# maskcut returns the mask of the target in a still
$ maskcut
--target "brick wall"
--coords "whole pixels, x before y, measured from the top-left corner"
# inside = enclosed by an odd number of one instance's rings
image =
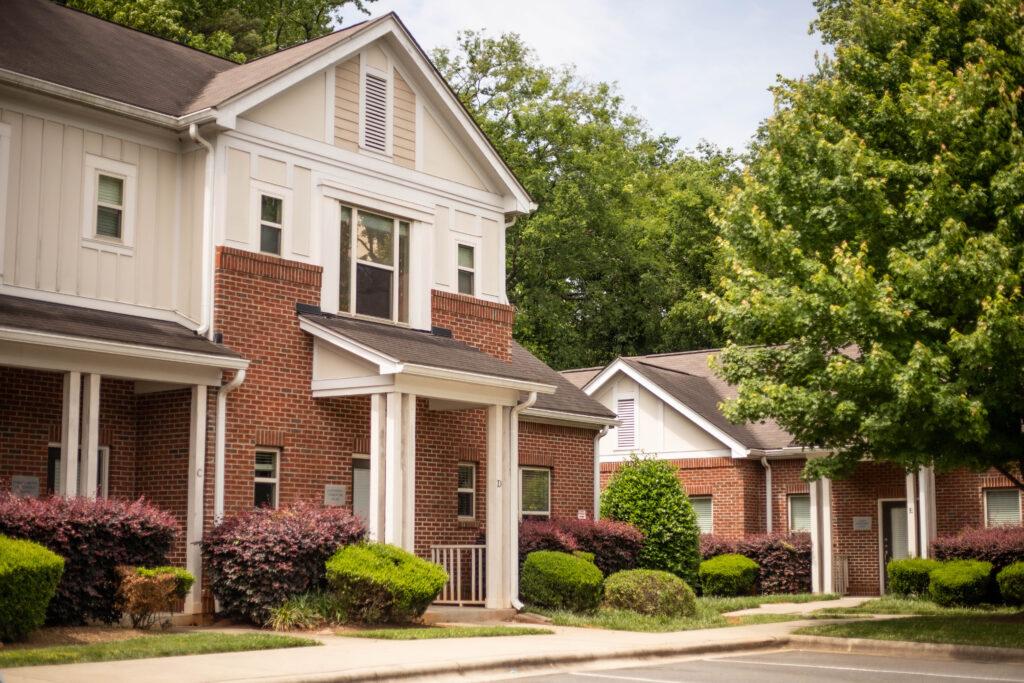
[[[969,527],[980,527],[985,525],[983,494],[985,488],[1000,488],[1011,487],[1012,483],[1005,477],[993,469],[983,473],[977,473],[962,469],[944,473],[936,473],[935,481],[936,515],[937,535],[955,534]]]
[[[597,432],[592,429],[519,421],[519,464],[552,468],[551,501],[552,515],[558,517],[576,517],[580,510],[584,511],[588,519],[593,519],[593,443]]]
[[[512,328],[516,309],[510,305],[487,301],[470,296],[437,290],[432,290],[432,326],[450,329],[453,337],[504,361],[509,361],[511,357]]]
[[[788,496],[792,494],[809,494],[809,484],[800,479],[800,474],[806,461],[802,458],[793,458],[795,459],[771,460],[772,474],[772,508],[773,532],[789,532],[789,519]]]

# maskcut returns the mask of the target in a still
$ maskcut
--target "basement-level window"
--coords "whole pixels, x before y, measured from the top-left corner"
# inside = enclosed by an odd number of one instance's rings
[[[809,532],[811,527],[810,520],[810,498],[809,494],[793,494],[788,496],[788,508],[789,532]]]
[[[409,256],[410,222],[342,205],[341,209],[340,232],[339,311],[348,312],[405,323],[409,320]]]
[[[713,532],[713,517],[712,519],[713,503],[712,496],[694,496],[689,498],[697,520],[698,527],[701,533],[705,534],[709,534]]]
[[[988,489],[984,491],[985,501],[985,523],[987,527],[1020,525],[1022,521],[1020,492],[1014,488],[1006,488],[1002,489]]]

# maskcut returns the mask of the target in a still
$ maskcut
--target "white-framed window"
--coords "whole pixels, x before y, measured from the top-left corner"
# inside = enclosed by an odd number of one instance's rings
[[[346,205],[340,205],[339,311],[404,323],[409,322],[409,308],[410,222]]]
[[[810,494],[791,494],[787,497],[788,505],[788,523],[790,532],[809,532],[811,529],[810,518]]]
[[[1000,489],[984,489],[985,527],[1022,525],[1021,495],[1019,490],[1015,488],[1002,488]]]
[[[520,480],[521,515],[535,517],[550,517],[551,511],[550,498],[551,476],[551,470],[546,468],[530,467],[521,467],[519,472]]]
[[[275,448],[257,448],[255,452],[254,473],[254,507],[270,507],[274,508],[278,507],[280,451]]]
[[[48,447],[47,493],[59,495],[63,493],[60,482],[61,454],[61,444],[52,442]],[[97,498],[108,498],[109,488],[109,468],[110,450],[108,446],[100,446],[97,451]],[[83,475],[81,467],[82,463],[82,448],[78,448],[79,480],[81,484]]]
[[[261,192],[259,204],[259,252],[280,256],[282,252],[284,217],[284,198],[267,193]]]
[[[706,534],[713,533],[713,500],[711,495],[706,496],[691,496],[689,499],[697,520],[698,527],[701,533]]]
[[[475,246],[462,243],[457,243],[457,284],[459,293],[474,296],[476,295],[476,287]]]
[[[476,491],[476,465],[472,463],[459,463],[457,467],[458,476],[457,491],[457,511],[459,519],[475,519]]]
[[[115,250],[133,247],[137,186],[137,170],[134,165],[94,155],[86,154],[83,193],[82,238],[92,243]]]
[[[617,438],[617,447],[621,449],[630,449],[635,447],[635,398],[622,398],[617,400],[617,417],[622,423],[616,428]]]

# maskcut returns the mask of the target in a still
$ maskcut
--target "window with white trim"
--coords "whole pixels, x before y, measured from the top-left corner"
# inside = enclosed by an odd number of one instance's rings
[[[275,255],[281,255],[282,248],[284,200],[280,197],[260,193],[260,252]]]
[[[709,534],[713,532],[713,501],[712,496],[691,496],[689,500],[696,516],[698,527],[701,533],[705,534]]]
[[[340,225],[339,311],[347,312],[404,323],[409,321],[409,265],[410,223],[405,221],[348,206],[340,205]]]
[[[254,489],[254,507],[271,507],[275,509],[278,505],[279,473],[280,450],[268,448],[257,448],[255,454]]]
[[[472,463],[459,463],[457,467],[458,478],[457,491],[457,514],[460,519],[471,519],[475,518],[476,492],[476,465]]]
[[[124,210],[124,178],[102,173],[98,173],[97,184],[95,236],[121,241],[122,237]]]
[[[1014,488],[1005,488],[1001,489],[984,489],[985,505],[985,525],[989,527],[1021,525],[1022,521],[1021,500],[1020,490]]]
[[[521,515],[533,517],[550,517],[550,500],[551,470],[546,468],[528,467],[520,467],[520,483]]]
[[[787,497],[788,501],[788,523],[790,532],[809,532],[811,528],[810,519],[810,494],[792,494]]]
[[[132,246],[134,217],[136,200],[137,170],[134,165],[87,153],[85,157],[83,214],[82,221],[82,237],[95,245],[106,245],[116,252]]]
[[[617,399],[617,417],[622,423],[616,428],[617,436],[617,447],[621,449],[635,448],[635,399],[631,398]]]
[[[475,280],[476,276],[475,267],[475,248],[469,244],[457,244],[457,266],[458,293],[474,296],[476,292]]]

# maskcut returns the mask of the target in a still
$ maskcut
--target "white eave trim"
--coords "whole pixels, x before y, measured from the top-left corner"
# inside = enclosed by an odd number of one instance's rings
[[[747,457],[751,450],[726,433],[688,406],[672,396],[658,385],[650,380],[645,376],[635,370],[621,359],[617,359],[607,366],[582,388],[585,393],[592,396],[602,386],[619,372],[623,373],[635,381],[645,389],[696,424],[717,439],[727,445],[735,458]]]
[[[301,316],[299,320],[300,329],[330,344],[378,366],[380,374],[394,374],[400,371],[401,365],[399,360],[381,353],[375,349],[359,343],[337,332]]]
[[[250,361],[243,359],[196,352],[133,344],[27,330],[18,328],[0,327],[0,340],[48,347],[127,356],[139,358],[229,369],[243,369],[248,367]]]
[[[530,408],[519,413],[525,421],[542,422],[569,423],[576,423],[590,425],[598,427],[609,426],[617,426],[621,424],[621,420],[613,417],[605,417],[548,409]]]

